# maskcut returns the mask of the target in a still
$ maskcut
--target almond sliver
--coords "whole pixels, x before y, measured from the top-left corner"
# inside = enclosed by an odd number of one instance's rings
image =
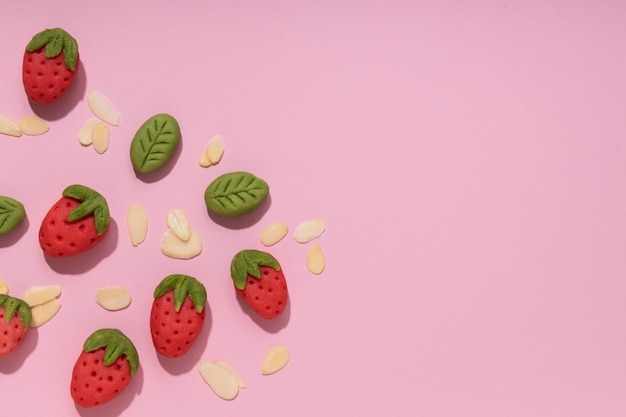
[[[290,357],[290,354],[286,347],[282,346],[275,346],[267,353],[262,363],[262,375],[270,375],[275,373],[279,371],[285,367],[289,361]]]
[[[222,157],[224,152],[223,138],[219,135],[214,136],[208,141],[206,151],[207,159],[214,165],[219,163]]]
[[[43,134],[49,131],[49,127],[47,122],[40,118],[34,115],[30,115],[22,118],[19,123],[19,129],[25,134],[30,136],[34,136]]]
[[[323,219],[314,219],[312,220],[308,220],[303,222],[295,229],[293,237],[299,243],[306,243],[317,238],[325,231],[326,225]]]
[[[88,96],[88,105],[93,114],[103,121],[114,126],[118,126],[120,121],[120,113],[103,94],[97,91],[91,91]]]
[[[238,384],[239,388],[246,388],[246,384],[245,383],[241,377],[230,364],[222,360],[217,360],[213,362],[218,366],[224,369],[230,373],[234,377]]]
[[[118,311],[126,308],[131,304],[132,298],[129,292],[122,286],[114,285],[112,286],[107,286],[99,288],[96,293],[96,302],[103,308],[110,311]]]
[[[5,281],[1,280],[0,281],[0,294],[4,295],[8,295],[9,293],[9,289],[8,285]]]
[[[307,253],[307,269],[314,274],[319,275],[324,271],[326,264],[325,256],[320,247],[318,243],[313,243],[310,247]]]
[[[93,127],[92,136],[92,143],[97,153],[102,154],[106,152],[108,148],[110,139],[110,129],[108,125],[104,123],[98,123]]]
[[[55,298],[45,303],[41,304],[32,307],[31,310],[32,316],[30,326],[33,327],[39,327],[46,323],[50,320],[57,314],[61,307],[60,302]]]
[[[86,120],[78,134],[78,139],[80,144],[84,146],[88,146],[92,144],[93,140],[92,135],[93,129],[97,123],[101,122],[97,119],[94,118]]]
[[[0,114],[0,133],[11,136],[18,137],[22,136],[23,133],[15,122],[8,117]]]
[[[145,209],[140,205],[135,203],[130,205],[127,214],[127,226],[132,246],[137,246],[145,240],[147,234],[148,224],[148,218]]]
[[[27,289],[22,298],[28,305],[32,307],[46,303],[60,296],[61,292],[61,287],[58,285],[50,285],[48,286],[34,286]]]
[[[262,244],[266,246],[271,246],[277,243],[283,239],[287,235],[288,231],[288,225],[284,222],[277,222],[270,225],[263,229],[260,235],[260,239]]]
[[[217,396],[225,400],[232,400],[238,395],[239,389],[239,385],[235,377],[227,370],[209,361],[202,361],[199,366],[199,372],[206,383]]]
[[[190,239],[191,235],[191,230],[189,222],[187,216],[181,210],[177,209],[172,209],[167,213],[166,218],[166,223],[168,227],[172,232],[177,237],[186,243]]]

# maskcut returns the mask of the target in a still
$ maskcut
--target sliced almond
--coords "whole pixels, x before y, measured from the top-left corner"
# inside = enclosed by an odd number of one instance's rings
[[[120,113],[103,94],[97,91],[91,91],[88,96],[87,102],[89,107],[93,114],[106,123],[117,126],[119,125],[120,117]]]
[[[49,126],[46,121],[34,115],[30,115],[22,118],[19,122],[19,128],[24,134],[32,136],[40,135],[45,133],[49,131]]]
[[[288,231],[288,225],[284,222],[277,222],[270,225],[263,229],[260,235],[260,240],[263,245],[267,246],[271,246],[277,243],[283,239],[287,235]]]
[[[208,156],[205,151],[200,155],[199,162],[200,166],[206,168],[212,165],[211,161],[208,158]]]
[[[22,298],[28,305],[32,307],[46,303],[50,301],[59,297],[61,293],[61,287],[58,285],[51,285],[47,286],[33,286],[27,289]]]
[[[305,221],[298,225],[294,232],[293,236],[295,240],[299,243],[306,243],[319,237],[325,230],[326,226],[325,222],[321,219],[314,219]]]
[[[242,378],[232,366],[226,362],[222,360],[217,360],[213,362],[218,366],[224,369],[234,376],[236,381],[237,381],[239,388],[246,388],[246,385]]]
[[[137,246],[143,242],[147,234],[148,224],[148,218],[145,209],[140,205],[135,203],[130,205],[127,214],[127,226],[132,246]]]
[[[202,242],[200,237],[196,232],[192,231],[189,240],[185,242],[177,237],[171,230],[167,230],[164,235],[161,245],[161,252],[169,257],[177,259],[190,259],[200,254],[202,250]]]
[[[307,261],[306,259],[307,267],[311,273],[318,275],[324,271],[326,265],[326,261],[325,256],[318,243],[313,243],[309,248],[307,254]]]
[[[4,295],[8,295],[9,293],[9,289],[8,285],[5,281],[1,280],[0,281],[0,294]]]
[[[0,134],[3,134],[16,137],[20,137],[23,133],[15,122],[8,117],[0,114]]]
[[[206,154],[209,161],[214,165],[219,163],[224,153],[224,148],[223,139],[221,135],[216,135],[211,138],[207,143]]]
[[[282,346],[275,346],[267,353],[262,363],[262,375],[268,375],[273,374],[279,371],[285,367],[289,361],[290,357],[290,354],[286,347]]]
[[[37,305],[31,308],[32,316],[30,326],[33,327],[39,327],[51,320],[58,312],[61,307],[59,300],[55,298],[43,304]]]
[[[131,304],[132,298],[127,289],[122,286],[112,285],[114,286],[107,286],[99,288],[96,293],[96,302],[103,308],[110,311],[118,311],[126,308]]]
[[[110,129],[108,125],[104,123],[98,123],[93,127],[92,134],[92,143],[97,153],[102,154],[106,152],[108,148],[110,140]]]
[[[225,400],[233,400],[239,394],[239,385],[236,379],[228,370],[209,361],[202,361],[199,366],[199,371],[203,379],[217,396]]]
[[[189,222],[187,217],[184,212],[178,209],[172,209],[167,213],[166,218],[166,223],[170,231],[180,239],[185,242],[189,240],[191,236],[191,230]]]
[[[94,118],[86,120],[78,134],[78,139],[80,144],[84,146],[88,146],[92,144],[93,140],[92,133],[93,133],[93,129],[100,121]]]

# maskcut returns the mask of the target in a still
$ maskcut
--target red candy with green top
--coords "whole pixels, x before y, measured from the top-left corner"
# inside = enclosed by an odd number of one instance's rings
[[[5,356],[11,353],[23,342],[30,325],[32,315],[31,310],[28,304],[22,300],[2,294],[0,294],[0,357]]]

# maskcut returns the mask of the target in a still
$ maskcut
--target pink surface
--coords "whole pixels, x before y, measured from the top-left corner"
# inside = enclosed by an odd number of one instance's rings
[[[626,416],[626,125],[624,116],[626,93],[626,4],[607,1],[479,1],[314,1],[179,1],[113,2],[30,1],[5,4],[0,32],[0,113],[16,119],[35,112],[50,121],[50,131],[41,137],[0,137],[1,192],[25,203],[29,220],[14,234],[0,238],[0,276],[18,297],[31,285],[61,284],[63,308],[53,320],[32,332],[20,350],[0,360],[0,402],[3,415],[99,416],[194,415],[249,416],[354,416],[361,415],[477,417],[578,416]],[[261,228],[281,219],[291,226],[320,216],[329,226],[318,241],[328,258],[327,270],[319,277],[305,270],[306,247],[288,237],[270,250],[282,263],[292,292],[286,316],[268,324],[251,319],[236,298],[229,275],[230,259],[241,248],[263,249],[258,239]],[[122,396],[99,409],[79,410],[68,395],[71,370],[85,337],[99,327],[118,327],[136,342],[142,365],[137,377]],[[76,259],[46,260],[36,242],[39,222],[65,186],[77,182],[96,188],[108,199],[115,223],[101,247]],[[191,274],[206,284],[211,318],[199,342],[184,359],[168,360],[158,357],[150,341],[148,318],[154,286],[169,273]],[[20,75],[23,47],[37,31],[62,26],[78,39],[83,67],[71,96],[56,107],[32,109],[24,94]],[[249,169],[271,185],[271,204],[252,221],[221,223],[206,215],[203,190],[217,174]],[[183,148],[164,174],[136,177],[128,157],[129,143],[139,124],[159,111],[176,115],[183,132]],[[123,114],[120,127],[112,128],[110,150],[102,155],[77,143],[76,134],[90,114],[85,98],[92,89],[103,92]],[[171,260],[158,251],[168,209],[183,209],[204,241],[203,254],[190,261]],[[219,400],[198,376],[199,361],[224,359],[238,370],[249,386],[232,402]],[[126,207],[135,202],[145,206],[151,223],[146,242],[135,249],[129,244],[125,221]],[[103,285],[124,284],[133,295],[132,305],[122,312],[106,312],[95,303],[95,291]],[[259,366],[266,351],[277,344],[288,346],[293,358],[283,371],[262,377]],[[220,165],[203,170],[196,162],[207,140],[216,133],[224,136],[226,152]]]

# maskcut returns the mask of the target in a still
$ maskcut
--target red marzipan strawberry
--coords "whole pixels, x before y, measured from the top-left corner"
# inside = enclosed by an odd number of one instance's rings
[[[137,351],[130,339],[117,329],[100,329],[93,333],[86,339],[83,348],[73,368],[70,390],[73,400],[82,407],[86,408],[101,405],[111,400],[120,394],[128,385],[139,368],[139,360]]]
[[[280,315],[285,308],[288,300],[288,294],[287,285],[284,274],[277,260],[268,253],[256,250],[243,250],[235,255],[231,264],[231,275],[237,292],[250,307],[263,318],[272,319]]]
[[[79,68],[80,64],[77,41],[64,30],[59,28],[45,30],[35,35],[26,47],[23,59],[22,75],[25,91],[30,100],[42,104],[49,104],[56,101],[67,92],[73,83]]]
[[[173,358],[181,356],[189,350],[202,330],[206,312],[206,290],[202,283],[190,276],[179,274],[175,274],[164,278],[154,291],[154,298],[150,318],[150,326],[153,343],[158,353],[166,357]]]
[[[31,310],[28,304],[22,300],[5,295],[0,294],[0,357],[5,356],[13,352],[23,341],[31,321]]]
[[[73,185],[66,188],[63,192],[63,197],[51,208],[42,221],[39,233],[39,240],[42,250],[51,257],[62,258],[78,254],[90,249],[100,242],[109,228],[110,220],[110,215],[107,203],[103,196],[91,189],[82,185]]]

